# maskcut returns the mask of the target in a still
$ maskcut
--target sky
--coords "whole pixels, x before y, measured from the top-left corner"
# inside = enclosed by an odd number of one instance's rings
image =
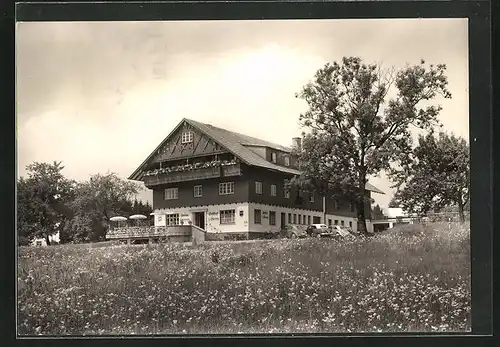
[[[340,61],[344,56],[359,56],[367,63],[379,63],[384,68],[400,68],[419,63],[422,58],[432,64],[446,63],[451,99],[436,99],[435,103],[443,107],[440,118],[445,130],[468,139],[469,125],[468,74],[468,39],[466,19],[348,19],[342,20],[123,22],[22,22],[17,24],[16,33],[17,147],[18,175],[25,175],[25,166],[35,161],[42,162],[63,161],[66,177],[81,181],[96,173],[114,172],[126,179],[184,117],[284,145],[290,145],[293,137],[300,136],[302,130],[298,122],[299,114],[307,110],[307,104],[294,96],[326,62]],[[387,194],[374,196],[376,203],[386,207],[394,193],[384,173],[369,180]],[[152,191],[144,191],[140,197],[152,201]]]

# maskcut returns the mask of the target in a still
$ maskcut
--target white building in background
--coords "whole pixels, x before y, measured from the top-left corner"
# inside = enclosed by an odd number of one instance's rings
[[[411,217],[411,215],[405,211],[404,212],[403,208],[382,208],[382,210],[385,216],[386,216],[389,218],[396,218],[400,217],[404,218],[407,217]]]
[[[35,238],[31,243],[32,246],[47,246],[47,243],[45,238]],[[60,235],[58,231],[56,234],[52,235],[49,236],[49,240],[51,243],[56,242],[56,243],[60,243]]]

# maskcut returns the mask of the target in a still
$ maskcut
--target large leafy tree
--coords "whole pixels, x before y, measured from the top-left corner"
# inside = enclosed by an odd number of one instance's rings
[[[45,163],[34,162],[26,167],[27,171],[27,177],[19,177],[17,184],[17,227],[19,242],[21,244],[26,244],[35,237],[42,237],[46,239],[48,245],[50,245],[50,236],[61,230],[66,222],[72,217],[72,212],[69,205],[74,196],[75,190],[75,182],[66,178],[61,171],[65,168],[61,164],[61,162]]]
[[[438,211],[452,205],[458,208],[459,215],[461,222],[465,220],[464,212],[469,204],[470,188],[470,162],[469,145],[465,139],[441,132],[437,137],[431,133],[418,138],[418,145],[398,167],[391,170],[390,177],[398,188],[395,198],[403,208],[409,211],[423,215],[429,211]]]
[[[74,242],[93,241],[98,241],[103,239],[109,226],[109,219],[116,215],[127,214],[131,214],[133,210],[132,200],[141,188],[135,183],[120,178],[114,173],[108,173],[103,175],[97,174],[90,177],[89,181],[83,182],[78,184],[76,196],[71,205],[76,217],[69,223],[65,229],[65,238]]]
[[[406,153],[412,149],[410,128],[430,129],[438,123],[438,117],[441,107],[431,104],[436,97],[452,98],[447,87],[446,65],[428,65],[423,61],[418,65],[406,67],[400,70],[384,70],[375,64],[364,64],[359,57],[344,57],[340,63],[335,62],[327,64],[316,72],[313,80],[304,86],[296,96],[306,101],[309,107],[307,111],[299,116],[299,120],[308,133],[304,134],[303,147],[299,154],[299,168],[302,172],[301,176],[293,181],[300,185],[308,185],[325,194],[339,194],[351,197],[356,202],[358,221],[361,231],[366,232],[366,202],[365,185],[369,177],[389,168],[391,161],[397,159],[401,153]]]

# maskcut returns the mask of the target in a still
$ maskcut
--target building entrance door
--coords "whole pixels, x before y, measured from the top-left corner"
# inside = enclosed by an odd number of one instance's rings
[[[205,230],[205,212],[194,212],[194,224],[198,227],[204,230]]]

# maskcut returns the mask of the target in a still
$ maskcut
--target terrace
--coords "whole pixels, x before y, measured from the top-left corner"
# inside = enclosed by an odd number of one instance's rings
[[[174,226],[161,227],[149,226],[118,227],[111,230],[106,234],[106,240],[120,240],[127,241],[127,243],[131,243],[137,241],[160,242],[161,241],[174,241],[185,242],[192,241],[194,237],[199,241],[205,241],[205,231],[193,225],[178,225]]]

